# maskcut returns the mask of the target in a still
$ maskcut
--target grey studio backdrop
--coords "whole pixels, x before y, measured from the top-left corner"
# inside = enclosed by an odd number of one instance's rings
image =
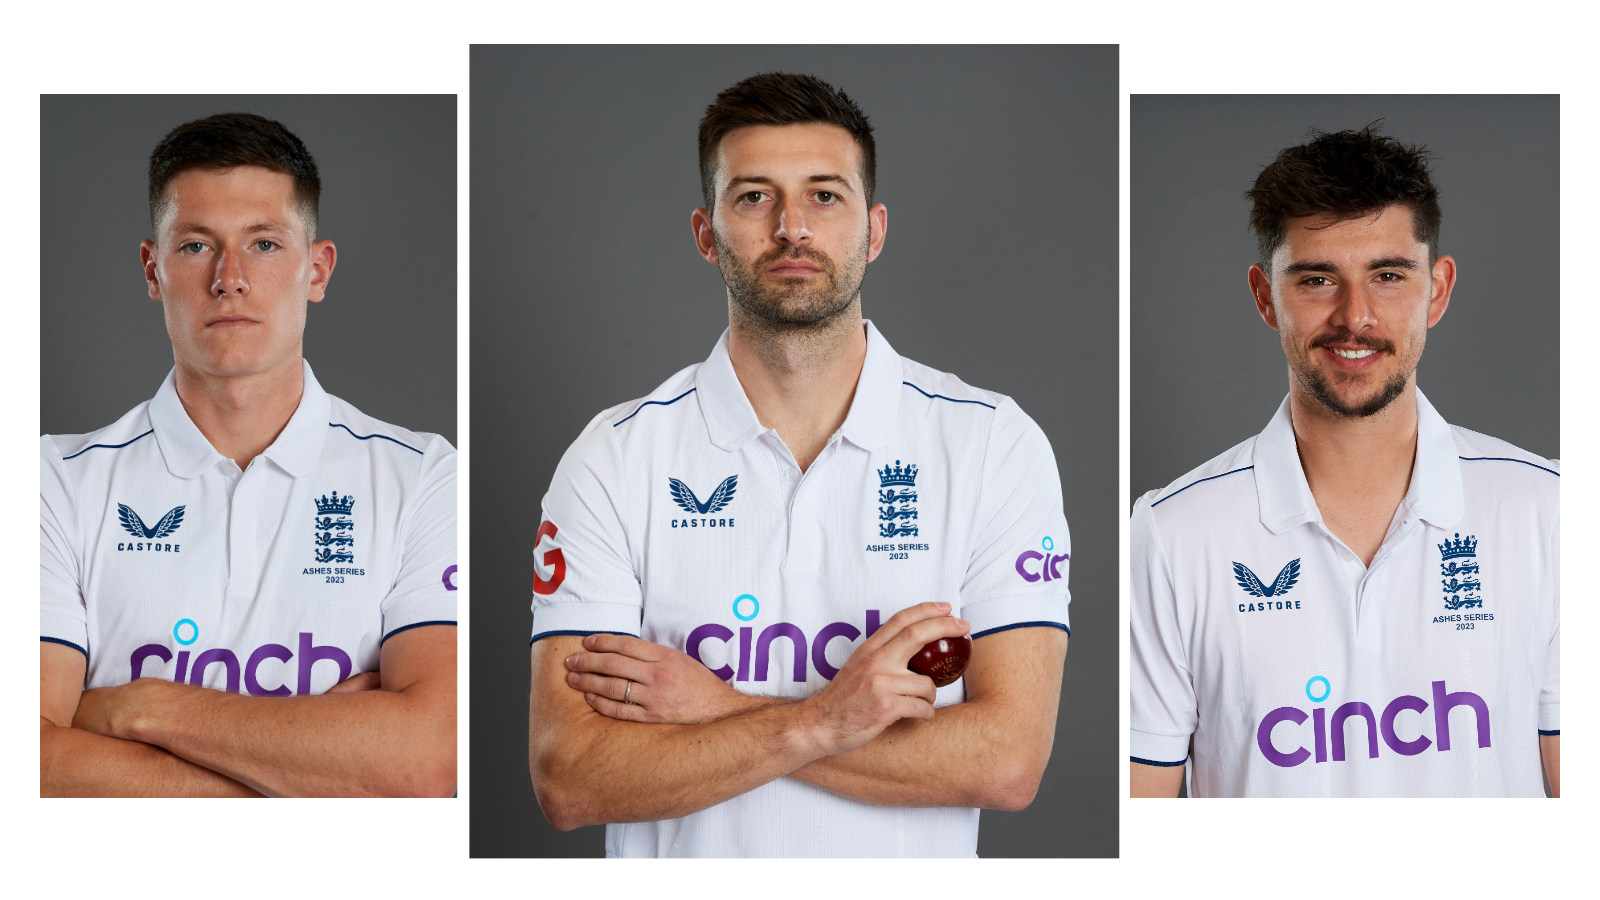
[[[381,96],[75,95],[41,97],[41,430],[45,433],[82,433],[102,428],[154,395],[174,362],[159,303],[149,300],[139,261],[139,241],[151,235],[147,194],[148,157],[155,145],[176,125],[219,112],[253,112],[279,121],[303,140],[318,164],[322,184],[318,236],[333,240],[339,255],[325,301],[310,305],[303,351],[323,388],[377,419],[456,442],[456,96]]]
[[[603,826],[560,833],[544,822],[531,788],[526,758],[532,556],[541,503],[561,454],[599,410],[647,393],[675,371],[705,359],[728,320],[721,274],[695,253],[688,217],[700,199],[695,142],[698,119],[719,90],[758,71],[806,71],[841,87],[860,103],[874,124],[878,150],[877,199],[889,206],[889,239],[863,286],[863,308],[900,354],[1013,397],[1042,427],[1056,452],[1073,539],[1071,639],[1053,754],[1037,798],[1025,812],[983,812],[978,852],[985,856],[1116,856],[1118,785],[1117,444],[1118,57],[1115,46],[1033,48],[473,47],[471,58],[473,293],[473,626],[471,634],[471,847],[473,857],[604,855]]]
[[[1459,274],[1450,305],[1440,323],[1429,332],[1416,383],[1448,422],[1502,439],[1548,458],[1559,458],[1559,100],[1554,96],[1137,96],[1131,97],[1131,491],[1125,510],[1144,492],[1160,488],[1265,428],[1288,389],[1286,363],[1276,334],[1258,317],[1245,277],[1257,254],[1243,194],[1278,150],[1305,142],[1308,130],[1356,129],[1382,117],[1385,132],[1408,144],[1423,143],[1437,155],[1432,167],[1443,213],[1439,252],[1455,258]]]

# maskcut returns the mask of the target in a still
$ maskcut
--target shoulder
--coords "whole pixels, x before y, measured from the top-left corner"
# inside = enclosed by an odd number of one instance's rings
[[[1503,498],[1514,497],[1532,501],[1540,505],[1557,503],[1559,499],[1560,463],[1524,450],[1508,442],[1463,428],[1451,426],[1460,463],[1462,482],[1465,490],[1488,492]]]
[[[63,461],[92,457],[107,453],[113,454],[153,434],[146,401],[139,405],[110,425],[96,431],[84,434],[44,435],[40,438],[42,460],[53,459]]]
[[[654,447],[666,434],[701,421],[695,397],[697,373],[700,363],[681,370],[644,396],[620,403],[601,411],[588,422],[563,456],[557,471],[570,470],[575,465],[584,469],[610,471],[629,446]]]
[[[1020,409],[1006,396],[969,385],[953,374],[940,371],[902,357],[902,400],[924,401],[930,410],[966,413],[979,416],[993,415],[1005,405],[1020,415]]]
[[[1151,510],[1170,515],[1192,508],[1204,508],[1224,498],[1248,494],[1253,502],[1255,483],[1252,474],[1255,437],[1251,437],[1182,476],[1160,490],[1149,491],[1140,498]]]
[[[618,436],[665,425],[677,424],[682,416],[693,405],[682,402],[691,398],[696,389],[696,376],[700,363],[680,370],[644,397],[633,399],[604,410],[585,427],[585,434],[605,426],[618,431]]]
[[[1503,464],[1484,468],[1504,468],[1508,471],[1518,471],[1524,468],[1535,471],[1531,474],[1543,473],[1546,478],[1560,475],[1560,464],[1558,460],[1550,460],[1522,449],[1508,442],[1457,426],[1451,428],[1460,459],[1465,463],[1477,462]]]
[[[421,466],[424,461],[449,461],[453,464],[456,449],[438,434],[414,432],[367,415],[340,398],[329,395],[330,403],[327,440],[330,448],[336,452],[354,452],[375,456],[380,455],[397,457],[402,460],[414,460]]]

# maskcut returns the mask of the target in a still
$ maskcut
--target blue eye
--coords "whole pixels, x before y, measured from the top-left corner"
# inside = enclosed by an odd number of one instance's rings
[[[274,242],[267,240],[262,240],[255,242],[256,249],[263,252],[268,252],[275,248]]]
[[[192,241],[181,245],[181,249],[185,252],[190,253],[197,253],[202,252],[205,248],[204,244],[197,241]]]

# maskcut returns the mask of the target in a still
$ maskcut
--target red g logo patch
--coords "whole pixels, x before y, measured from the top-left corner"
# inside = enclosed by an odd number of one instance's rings
[[[533,590],[535,594],[546,595],[554,593],[564,580],[566,573],[566,565],[562,551],[558,548],[553,547],[540,556],[539,545],[546,539],[554,539],[559,529],[553,522],[545,520],[537,531],[534,552],[535,560],[541,562],[543,566],[554,568],[549,581],[541,578],[537,564],[534,577]]]

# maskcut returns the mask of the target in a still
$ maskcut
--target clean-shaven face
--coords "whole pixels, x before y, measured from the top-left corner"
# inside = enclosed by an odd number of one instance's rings
[[[191,169],[178,174],[167,187],[167,200],[155,240],[143,242],[142,251],[150,297],[163,303],[165,321],[178,364],[197,372],[220,377],[260,374],[285,366],[299,359],[308,303],[322,300],[335,255],[330,241],[312,242],[295,198],[291,176],[254,166],[241,166],[229,169]]]
[[[1304,390],[1331,411],[1346,417],[1372,416],[1402,394],[1412,380],[1424,348],[1427,330],[1442,316],[1453,278],[1453,260],[1442,256],[1430,267],[1428,246],[1416,238],[1410,208],[1395,204],[1372,214],[1338,222],[1330,215],[1287,220],[1285,240],[1270,260],[1271,310],[1292,375]]]
[[[743,127],[729,134],[718,145],[717,198],[711,222],[718,263],[733,302],[748,314],[775,326],[803,327],[825,321],[848,308],[859,292],[871,254],[868,209],[860,174],[861,148],[845,129],[827,124]]]

